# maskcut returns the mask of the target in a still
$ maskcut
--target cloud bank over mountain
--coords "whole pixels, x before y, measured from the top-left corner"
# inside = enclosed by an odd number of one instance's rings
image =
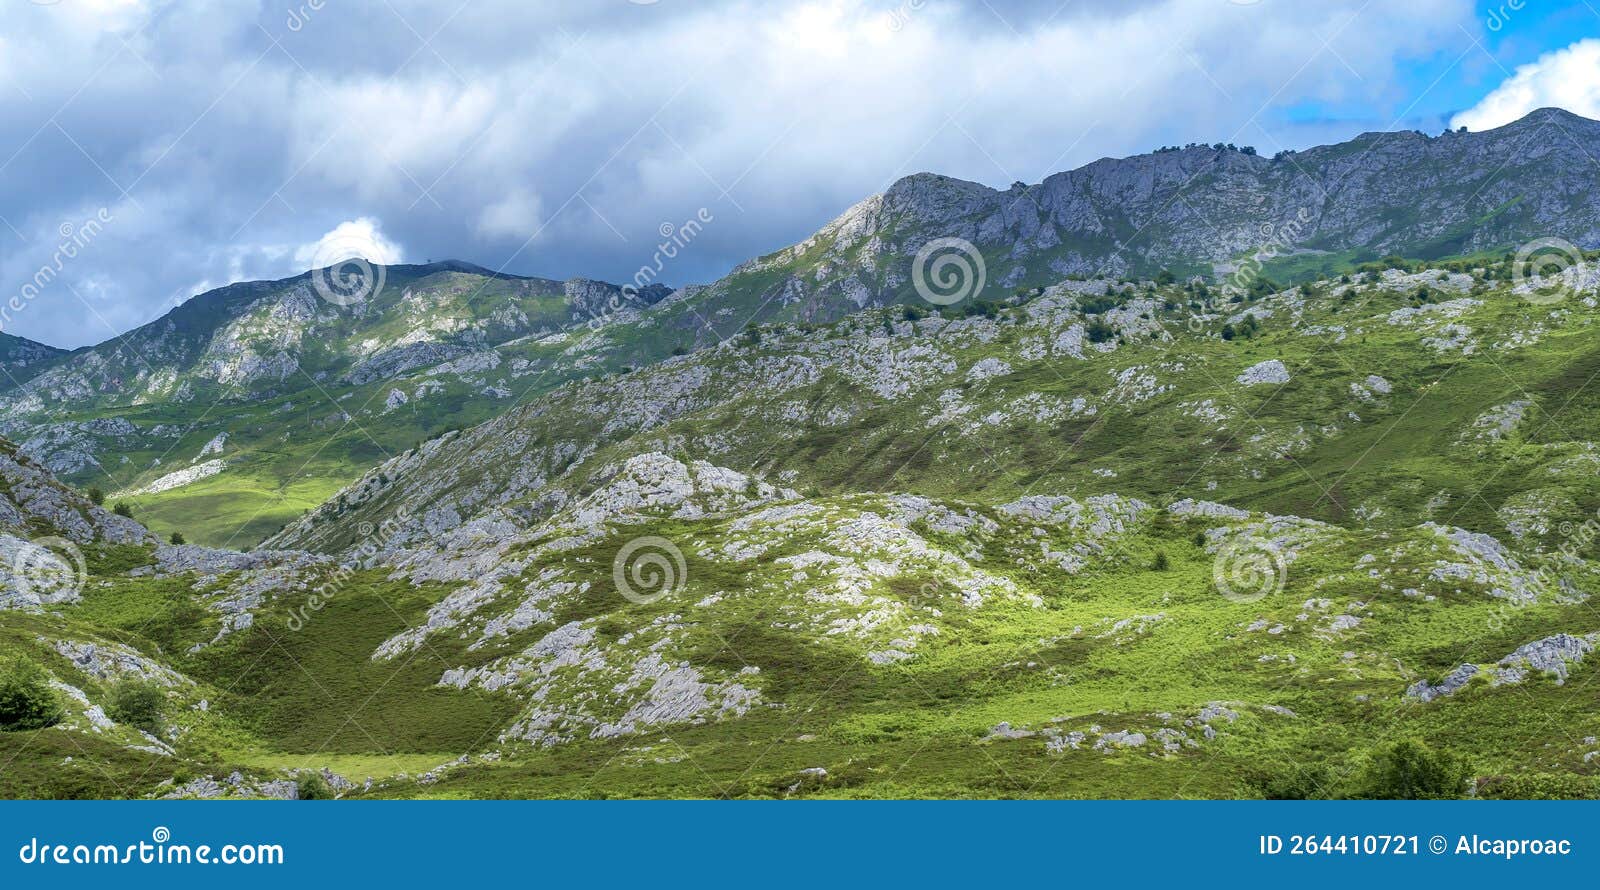
[[[51,258],[63,227],[106,210],[113,222],[7,330],[66,347],[99,341],[153,318],[207,286],[298,272],[310,245],[354,222],[408,261],[459,257],[516,273],[625,279],[652,255],[662,231],[708,208],[716,221],[661,274],[670,284],[712,280],[739,261],[794,241],[859,198],[910,172],[932,170],[999,186],[1166,143],[1225,138],[1270,152],[1402,124],[1387,115],[1412,103],[1393,83],[1411,60],[1467,49],[1477,23],[1467,0],[1427,0],[1406,4],[1232,4],[1206,0],[1158,0],[1103,10],[1041,3],[821,0],[778,8],[730,0],[697,4],[395,3],[359,9],[328,3],[281,6],[233,0],[197,7],[146,0],[102,0],[45,5],[8,4],[0,44],[0,115],[13,124],[0,151],[0,286],[12,293]],[[1370,120],[1336,122],[1304,110],[1353,104],[1374,110]]]
[[[1600,117],[1600,39],[1590,38],[1577,42],[1566,48],[1543,55],[1536,62],[1518,67],[1513,75],[1476,105],[1452,118],[1452,126],[1465,126],[1472,130],[1482,130],[1504,125],[1520,118],[1532,110],[1543,107],[1559,107],[1590,118]]]

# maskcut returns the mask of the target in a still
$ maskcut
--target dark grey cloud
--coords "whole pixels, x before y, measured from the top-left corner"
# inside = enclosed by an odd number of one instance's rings
[[[323,236],[345,223],[369,219],[408,261],[453,257],[527,274],[627,279],[652,255],[661,230],[707,211],[713,221],[662,273],[672,284],[712,280],[737,262],[801,239],[852,203],[912,171],[931,170],[999,185],[1170,142],[1229,140],[1271,150],[1350,136],[1336,124],[1289,124],[1284,110],[1317,103],[1392,104],[1395,67],[1408,58],[1464,45],[1475,23],[1469,0],[1379,4],[1153,0],[1124,4],[931,0],[814,0],[810,2],[421,2],[417,0],[170,3],[153,0],[65,0],[50,6],[7,0],[0,20],[0,300],[10,300],[56,257],[63,235],[104,212],[109,221],[4,323],[6,331],[69,347],[99,341],[155,317],[195,292],[235,280],[293,274]]]

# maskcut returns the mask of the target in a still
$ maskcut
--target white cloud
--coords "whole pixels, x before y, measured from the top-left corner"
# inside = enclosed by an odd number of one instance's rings
[[[297,270],[324,268],[348,259],[357,258],[381,265],[390,265],[403,262],[403,252],[399,246],[384,236],[377,221],[369,217],[362,217],[354,220],[343,222],[314,242],[298,248],[294,254]]]
[[[1452,128],[1463,126],[1475,131],[1495,128],[1512,122],[1539,108],[1555,106],[1589,118],[1600,118],[1600,39],[1590,38],[1542,56],[1536,62],[1518,67],[1513,75],[1472,108],[1457,114],[1451,121]]]

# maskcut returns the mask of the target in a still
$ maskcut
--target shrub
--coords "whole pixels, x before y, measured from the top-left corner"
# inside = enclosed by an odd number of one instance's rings
[[[1163,551],[1157,551],[1152,564],[1152,570],[1159,572],[1167,571],[1170,567],[1170,562],[1167,554]]]
[[[1435,751],[1419,740],[1403,739],[1388,744],[1376,751],[1358,778],[1349,796],[1361,799],[1390,799],[1423,800],[1456,799],[1464,796],[1472,776],[1472,767],[1465,759],[1447,751]]]
[[[1489,777],[1479,781],[1478,796],[1485,799],[1559,800],[1579,800],[1600,798],[1600,779],[1594,776],[1582,776],[1567,774],[1534,773],[1522,775]]]
[[[1099,315],[1118,306],[1119,301],[1108,295],[1106,296],[1079,296],[1078,301],[1079,310],[1086,315]]]
[[[296,800],[332,800],[337,796],[321,774],[315,771],[307,771],[296,776],[297,787],[296,794]]]
[[[119,501],[114,504],[113,509],[114,514],[127,518],[133,518],[133,513],[132,508],[124,502]]]
[[[106,712],[112,720],[134,726],[152,734],[158,733],[162,727],[166,698],[164,690],[157,683],[140,679],[127,679],[114,684],[109,697]]]
[[[1000,303],[990,300],[970,301],[964,305],[963,312],[966,317],[980,316],[991,319],[997,318],[1002,307]]]
[[[91,486],[87,491],[87,498],[96,506],[103,506],[105,501],[105,494],[99,487]]]
[[[186,539],[181,532],[174,531],[169,538],[169,543],[173,545],[182,545],[186,543]]]
[[[1269,769],[1250,776],[1249,781],[1261,794],[1263,798],[1270,800],[1305,800],[1324,799],[1329,796],[1330,775],[1326,766],[1315,764],[1307,766],[1296,765]]]
[[[22,658],[10,657],[0,662],[0,731],[14,731],[44,728],[59,723],[63,716],[61,705],[42,668],[34,662]]]
[[[1087,339],[1092,343],[1100,343],[1108,341],[1115,336],[1115,329],[1100,319],[1096,318],[1089,323],[1086,328]]]

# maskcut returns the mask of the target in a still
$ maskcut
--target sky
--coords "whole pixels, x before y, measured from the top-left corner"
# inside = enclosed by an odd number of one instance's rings
[[[1090,162],[1193,141],[1254,145],[1263,153],[1343,140],[1367,130],[1493,128],[1547,104],[1600,119],[1600,1],[1134,0],[1118,3],[1046,0],[568,0],[265,0],[0,0],[0,330],[67,348],[94,344],[153,320],[198,293],[236,281],[285,277],[356,254],[381,263],[458,259],[517,274],[629,282],[667,236],[695,231],[658,276],[670,285],[711,282],[740,262],[801,240],[858,201],[915,172],[932,171],[1005,188]]]

